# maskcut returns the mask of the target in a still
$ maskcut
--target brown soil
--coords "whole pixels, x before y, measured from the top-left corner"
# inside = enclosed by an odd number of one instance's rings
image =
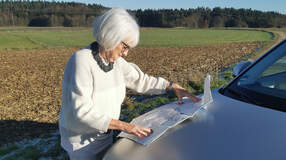
[[[7,51],[0,51],[0,59],[1,63],[0,70],[0,136],[0,145],[12,141],[26,137],[35,136],[48,130],[56,128],[56,124],[59,118],[59,111],[61,104],[61,82],[65,64],[68,59],[78,48],[71,48],[69,49],[55,49],[27,50],[17,51],[13,50]],[[170,80],[184,84],[191,80],[195,79],[197,75],[215,72],[226,66],[235,62],[241,57],[254,52],[262,43],[252,42],[254,43],[238,43],[207,46],[171,47],[156,47],[148,48],[138,47],[130,51],[128,57],[126,57],[127,61],[137,64],[144,72],[154,76],[160,76]]]
[[[132,50],[126,59],[130,62],[137,64],[144,72],[150,74],[154,76],[160,76],[170,80],[184,84],[191,80],[195,80],[198,76],[197,74],[201,75],[205,75],[207,73],[214,73],[227,66],[238,61],[240,58],[253,52],[260,46],[264,44],[261,43],[234,43],[230,44],[226,44],[209,46],[197,46],[175,47],[164,47],[142,48],[136,48],[136,50]]]

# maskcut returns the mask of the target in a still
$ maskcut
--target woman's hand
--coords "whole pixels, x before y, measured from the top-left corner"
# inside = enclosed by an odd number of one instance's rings
[[[201,99],[197,97],[190,93],[178,84],[176,83],[175,82],[172,86],[172,88],[175,92],[178,98],[178,104],[182,104],[183,103],[182,100],[183,97],[187,97],[191,99],[194,102],[199,102]]]
[[[148,136],[152,133],[152,129],[147,128],[132,124],[129,123],[128,129],[125,131],[128,133],[133,134],[139,137],[139,138],[143,138],[144,136]]]
[[[147,128],[133,124],[118,120],[112,119],[109,125],[108,129],[113,129],[120,130],[126,132],[130,134],[133,134],[139,137],[139,138],[143,138],[144,136],[148,136],[153,132],[152,129],[148,128]]]

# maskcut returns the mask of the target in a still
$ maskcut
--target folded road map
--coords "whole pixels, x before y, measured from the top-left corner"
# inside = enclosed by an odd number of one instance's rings
[[[146,146],[147,146],[157,139],[167,131],[168,129],[173,127],[187,119],[193,117],[198,110],[203,107],[204,108],[210,103],[213,101],[210,88],[210,75],[207,75],[204,82],[204,93],[200,102],[195,103],[191,101],[191,100],[187,98],[183,98],[183,104],[178,106],[177,102],[173,102],[162,106],[144,114],[132,120],[131,123],[134,124],[142,126],[148,128],[152,128],[153,132],[150,136],[141,138],[138,138],[137,136],[123,132],[122,132],[117,136],[128,138]]]

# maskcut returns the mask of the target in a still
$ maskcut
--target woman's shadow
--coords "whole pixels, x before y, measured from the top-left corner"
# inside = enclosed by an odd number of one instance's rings
[[[48,133],[52,131],[58,130],[58,124],[56,123],[43,123],[32,121],[26,121],[6,120],[1,120],[0,123],[0,147],[6,144],[15,142],[20,141],[27,138],[36,138],[43,134]]]

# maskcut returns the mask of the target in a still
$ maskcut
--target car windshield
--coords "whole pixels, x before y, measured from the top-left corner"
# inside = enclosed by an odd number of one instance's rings
[[[230,97],[261,106],[272,108],[280,110],[286,111],[286,40],[282,43],[273,49],[267,54],[258,61],[250,68],[246,72],[241,75],[229,85],[224,89],[223,94]]]

